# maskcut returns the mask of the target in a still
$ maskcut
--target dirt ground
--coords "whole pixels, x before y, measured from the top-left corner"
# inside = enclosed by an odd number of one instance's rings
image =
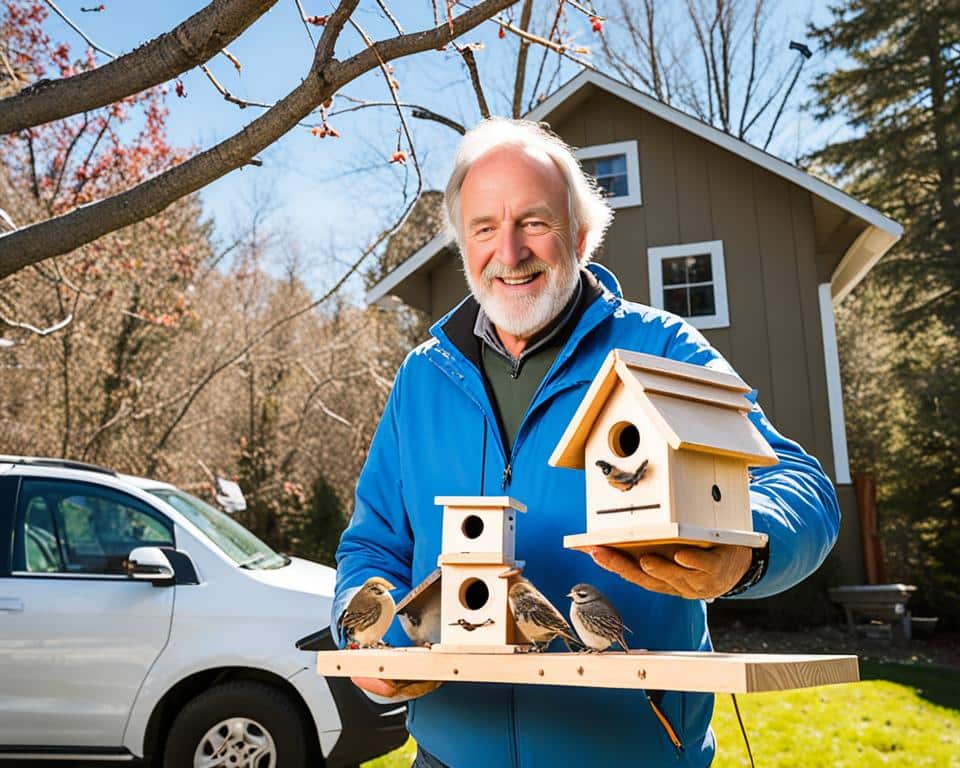
[[[892,661],[910,663],[923,663],[960,669],[960,633],[935,632],[930,638],[915,638],[900,646],[895,645],[883,635],[881,626],[875,629],[879,637],[868,637],[860,633],[856,636],[849,634],[844,626],[836,625],[801,628],[791,631],[758,628],[739,620],[717,623],[711,622],[711,634],[716,651],[730,652],[797,653],[847,653],[877,661]]]

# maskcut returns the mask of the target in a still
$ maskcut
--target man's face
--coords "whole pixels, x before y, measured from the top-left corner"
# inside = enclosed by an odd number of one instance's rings
[[[575,289],[578,279],[576,249],[571,241],[567,186],[560,171],[546,155],[534,154],[515,147],[505,147],[490,151],[472,165],[461,186],[460,207],[466,276],[472,293],[499,330],[521,339],[528,338],[547,325],[562,309]]]

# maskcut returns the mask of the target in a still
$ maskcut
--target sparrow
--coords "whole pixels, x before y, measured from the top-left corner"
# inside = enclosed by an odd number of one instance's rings
[[[624,631],[632,631],[623,622],[618,612],[608,600],[594,586],[584,583],[580,583],[573,587],[567,596],[573,600],[570,612],[571,622],[580,637],[588,652],[600,652],[606,650],[614,643],[618,643],[624,651],[630,651],[624,640]]]
[[[368,648],[385,646],[382,640],[394,617],[395,603],[389,592],[395,588],[391,583],[380,577],[372,577],[367,579],[359,591],[355,594],[338,620],[338,629],[347,641],[348,647]]]
[[[559,637],[563,640],[568,650],[584,647],[561,614],[539,590],[528,579],[522,578],[510,586],[508,593],[509,606],[518,629],[532,644],[534,652],[543,652],[553,640]]]
[[[603,460],[597,460],[595,463],[601,470],[610,485],[622,491],[628,491],[634,487],[644,476],[648,465],[648,460],[644,460],[635,472],[629,472],[621,469]]]

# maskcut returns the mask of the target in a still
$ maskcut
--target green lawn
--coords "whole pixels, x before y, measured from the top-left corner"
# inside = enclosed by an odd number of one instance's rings
[[[766,768],[799,768],[827,766],[839,768],[872,768],[882,766],[960,768],[960,672],[938,667],[861,661],[862,683],[778,693],[744,695],[737,697],[757,765]],[[718,699],[713,724],[719,742],[715,768],[750,766],[729,695],[720,695]],[[369,768],[408,768],[416,751],[412,741],[399,750],[365,765]]]

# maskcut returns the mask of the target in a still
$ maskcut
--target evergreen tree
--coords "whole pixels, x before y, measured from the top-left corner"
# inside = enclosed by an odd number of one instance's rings
[[[960,501],[960,388],[956,373],[960,347],[960,202],[957,194],[960,163],[960,0],[848,0],[831,9],[832,23],[810,31],[826,50],[842,57],[842,67],[817,79],[818,119],[846,118],[853,137],[826,146],[812,158],[829,169],[848,191],[903,224],[904,236],[839,309],[837,320],[852,467],[877,473],[881,530],[890,579],[916,582],[921,588],[914,607],[935,611],[949,625],[960,625],[960,537],[955,533]]]
[[[832,23],[810,31],[826,51],[844,55],[845,65],[817,79],[818,120],[842,116],[855,131],[855,137],[833,143],[815,155],[815,159],[830,168],[849,192],[902,223],[905,230],[903,241],[878,268],[882,278],[902,285],[899,320],[905,325],[937,315],[956,332],[960,329],[960,199],[960,87],[960,0],[851,0],[832,8]]]

